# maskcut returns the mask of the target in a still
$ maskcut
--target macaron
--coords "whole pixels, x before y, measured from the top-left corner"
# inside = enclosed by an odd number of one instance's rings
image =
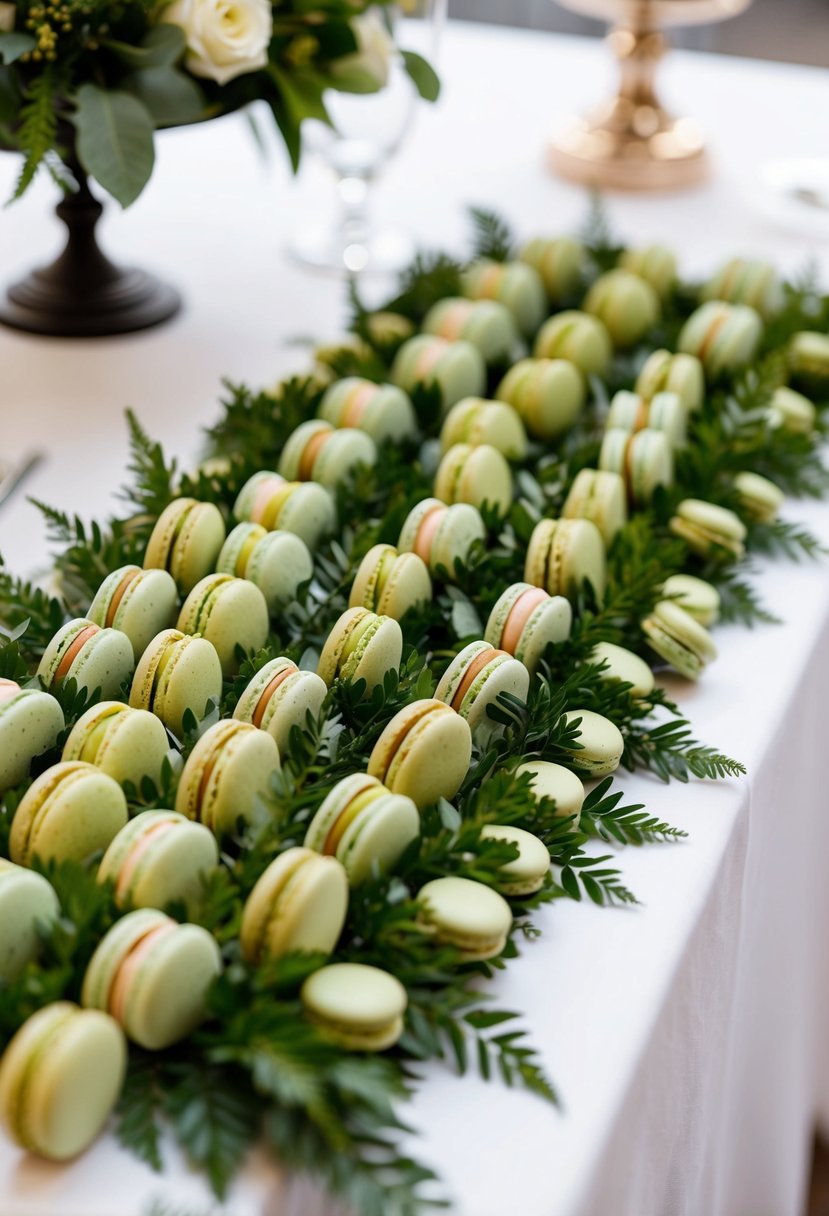
[[[592,521],[600,531],[604,543],[608,547],[627,522],[627,501],[625,481],[618,472],[582,468],[576,475],[562,509],[563,517],[569,519],[586,519]]]
[[[280,475],[290,481],[314,481],[332,490],[345,480],[360,466],[373,466],[377,459],[377,448],[372,438],[364,431],[352,427],[337,429],[321,419],[311,419],[299,425],[288,439],[281,454],[278,467]]]
[[[427,334],[419,334],[406,341],[397,352],[392,367],[391,380],[410,395],[418,386],[427,387],[433,384],[438,387],[444,411],[465,397],[483,395],[486,385],[486,365],[480,350],[470,342],[463,340],[452,342]]]
[[[393,1046],[402,1035],[404,1027],[403,1018],[407,1005],[407,993],[401,982],[389,973],[376,967],[357,963],[338,963],[322,967],[307,978],[299,993],[307,1015],[327,1038],[350,1051],[381,1052]]]
[[[654,244],[642,248],[625,250],[620,256],[618,264],[621,268],[634,274],[645,280],[656,292],[662,301],[671,295],[677,280],[677,265],[676,258],[672,250],[664,245]]]
[[[333,497],[328,489],[314,482],[287,481],[276,472],[262,471],[255,474],[246,482],[235,501],[233,510],[235,518],[260,524],[268,530],[279,530],[295,533],[313,551],[325,535],[333,531],[336,524],[336,513]]]
[[[579,747],[570,750],[571,762],[574,768],[592,777],[600,777],[612,773],[618,768],[624,749],[624,739],[617,726],[607,717],[589,710],[570,710],[561,715],[566,726],[578,724],[575,740]]]
[[[612,339],[604,323],[600,318],[578,310],[568,310],[557,314],[546,321],[538,332],[533,349],[536,358],[565,359],[574,364],[585,377],[592,375],[603,377],[607,374],[613,351]]]
[[[176,615],[177,589],[173,576],[163,569],[143,569],[136,565],[126,565],[109,574],[98,589],[86,618],[102,628],[113,628],[127,635],[132,645],[135,662],[155,635],[172,625]]]
[[[394,546],[382,543],[372,547],[365,555],[356,573],[349,597],[349,608],[361,607],[399,621],[409,610],[428,604],[432,598],[432,583],[426,563],[415,553],[399,553]]]
[[[232,529],[219,555],[216,568],[218,572],[249,580],[263,593],[269,612],[273,617],[281,606],[295,599],[300,586],[310,581],[313,574],[313,561],[306,543],[294,533],[282,530],[268,531],[262,525],[244,521]]]
[[[454,947],[458,952],[461,962],[481,961],[496,957],[505,948],[513,919],[511,909],[501,894],[486,885],[463,877],[449,876],[435,879],[425,884],[418,893],[417,901],[421,908],[424,921],[431,929],[437,942]]]
[[[15,680],[0,678],[0,794],[20,783],[27,777],[33,760],[55,746],[59,735],[64,727],[63,711],[57,700],[49,694],[33,688],[22,688]]]
[[[81,997],[84,1007],[110,1013],[132,1041],[150,1051],[162,1050],[180,1041],[197,1028],[206,1015],[208,990],[221,971],[221,956],[218,944],[209,932],[200,926],[178,923],[157,909],[142,908],[129,913],[116,922],[104,937],[91,958],[84,977]]]
[[[469,723],[442,701],[437,699],[421,699],[404,706],[385,727],[372,750],[367,771],[394,793],[408,795],[420,810],[442,797],[450,800],[457,793],[468,771],[471,758],[472,738]]]
[[[200,721],[206,716],[211,701],[219,701],[222,691],[222,669],[220,659],[213,644],[202,637],[191,637],[175,629],[168,629],[154,638],[140,659],[133,679],[129,699],[130,707],[148,710],[159,717],[173,734],[180,738],[183,731],[184,714],[189,711]]]
[[[404,341],[413,335],[415,331],[415,325],[411,319],[399,313],[387,310],[382,310],[369,314],[366,319],[367,336],[371,342],[385,352],[390,349],[394,350]]]
[[[249,824],[264,813],[264,799],[270,789],[271,779],[280,766],[278,747],[270,734],[242,721],[231,719],[219,721],[204,732],[189,755],[181,774],[176,795],[175,810],[188,819],[200,821],[217,836],[235,831],[239,820]]]
[[[357,773],[343,779],[337,783],[323,801],[310,823],[304,841],[304,846],[324,855],[335,856],[344,866],[351,885],[356,886],[392,871],[405,850],[419,836],[420,818],[416,804],[407,796],[390,792],[378,779],[366,773]]]
[[[387,673],[398,670],[402,657],[403,636],[399,623],[392,618],[372,612],[365,608],[348,608],[335,623],[324,644],[319,660],[317,673],[329,687],[337,680],[366,681],[366,693],[383,683]]]
[[[28,1018],[11,1039],[0,1061],[0,1121],[13,1142],[25,1150],[57,1162],[68,1161],[90,1146],[103,1129],[120,1096],[127,1067],[126,1043],[121,1029],[112,1018],[100,1012],[84,1010],[67,1001],[57,1001],[42,1008]]]
[[[751,362],[756,355],[763,333],[763,323],[758,313],[748,305],[733,304],[713,299],[703,304],[688,318],[679,334],[678,347],[681,352],[697,356],[701,360],[707,377],[714,380],[724,373],[736,370]]]
[[[705,395],[705,381],[702,363],[694,354],[674,354],[664,349],[658,349],[648,356],[637,378],[635,390],[646,401],[650,401],[659,392],[675,392],[689,413],[701,408]]]
[[[170,810],[148,810],[138,814],[114,837],[103,857],[97,873],[98,882],[112,882],[116,902],[121,907],[154,908],[163,909],[172,902],[182,902],[191,912],[198,906],[205,877],[218,865],[218,847],[215,836],[206,827]]]
[[[648,427],[632,434],[616,429],[606,430],[598,457],[600,470],[616,473],[624,478],[629,498],[636,504],[645,504],[650,502],[658,487],[670,487],[674,478],[674,465],[673,450],[666,434]]]
[[[9,838],[9,852],[12,861],[25,866],[31,865],[35,857],[42,861],[71,859],[83,861],[99,850],[105,849],[127,821],[128,813],[125,795],[116,781],[89,763],[59,762],[36,779],[23,796],[14,815]]]
[[[530,778],[530,791],[535,799],[549,799],[555,803],[555,813],[559,818],[573,818],[573,831],[578,828],[581,811],[586,795],[584,786],[580,778],[565,766],[547,761],[537,760],[523,763],[515,770],[518,775],[528,774]]]
[[[430,308],[423,322],[423,332],[451,342],[462,340],[469,342],[478,349],[487,364],[503,363],[510,360],[520,340],[514,318],[505,305],[491,299],[475,300],[458,297],[439,300]]]
[[[263,593],[253,582],[224,573],[213,573],[206,576],[195,585],[187,597],[179,614],[177,626],[182,633],[202,637],[214,646],[225,676],[230,676],[237,670],[241,660],[238,650],[249,656],[262,648],[267,640],[269,629],[269,615],[267,602]]]
[[[672,532],[686,541],[691,550],[703,557],[711,557],[739,560],[743,557],[745,550],[746,527],[734,511],[719,505],[692,498],[681,500],[668,525]]]
[[[721,599],[716,587],[706,581],[691,575],[675,574],[666,579],[661,590],[662,599],[672,599],[704,626],[709,627],[717,621],[720,615]]]
[[[41,937],[57,919],[60,911],[57,896],[52,886],[41,874],[0,858],[0,987],[15,980],[29,962],[36,958],[40,949]]]
[[[496,390],[496,399],[513,406],[531,435],[542,440],[554,439],[572,427],[584,406],[586,391],[584,378],[576,365],[565,358],[528,358],[519,361],[508,371]]]
[[[479,511],[470,504],[460,503],[448,506],[436,498],[426,498],[412,508],[401,529],[397,547],[400,552],[414,552],[421,558],[433,575],[443,572],[443,577],[454,579],[456,562],[465,564],[475,543],[485,541],[486,530]]]
[[[47,690],[57,689],[66,679],[75,679],[78,688],[91,694],[98,690],[103,700],[117,697],[123,683],[131,677],[134,664],[132,644],[125,634],[113,628],[104,629],[88,619],[76,618],[63,625],[50,641],[43,654],[36,672]]]
[[[470,264],[461,274],[461,288],[464,296],[473,300],[496,300],[509,310],[521,334],[527,337],[532,337],[547,314],[547,298],[544,284],[537,270],[525,262],[516,261],[500,262],[489,259],[479,259]]]
[[[619,348],[627,348],[642,340],[661,317],[661,308],[658,294],[648,281],[626,269],[620,267],[602,274],[592,285],[582,306],[586,312],[598,318],[604,323],[614,345]]]
[[[600,531],[592,521],[583,519],[544,519],[537,524],[531,536],[525,560],[524,580],[534,586],[543,588],[552,596],[562,595],[571,600],[577,597],[585,582],[589,583],[597,600],[603,600],[606,585],[607,571],[604,543]]]
[[[762,523],[770,523],[776,518],[785,499],[785,493],[771,480],[753,472],[743,471],[734,476],[733,485],[739,499],[740,507],[748,517]]]
[[[512,474],[507,460],[497,448],[484,444],[474,447],[466,443],[455,443],[443,456],[435,476],[434,485],[435,497],[450,505],[454,503],[468,503],[480,510],[486,507],[497,512],[499,517],[505,516],[512,504],[513,496]]]
[[[809,434],[814,430],[818,412],[812,401],[802,394],[785,386],[781,386],[774,390],[767,412],[769,424],[773,427],[780,427],[785,430],[794,433]]]
[[[611,401],[606,421],[606,428],[624,430],[631,433],[647,428],[664,431],[674,449],[685,445],[687,433],[687,411],[678,394],[671,392],[657,392],[648,403],[639,394],[622,390],[616,393]]]
[[[524,245],[519,254],[520,260],[531,266],[539,273],[551,303],[558,304],[570,299],[578,289],[587,262],[587,251],[581,242],[568,236],[553,238],[534,238]]]
[[[657,603],[649,616],[642,621],[642,630],[650,647],[677,671],[689,679],[698,679],[706,665],[717,656],[716,646],[704,626],[675,602],[664,600]]]
[[[119,701],[106,701],[94,705],[78,718],[67,739],[62,754],[63,761],[82,761],[92,764],[121,784],[129,782],[138,790],[146,776],[158,787],[161,777],[162,765],[171,748],[166,731],[160,719],[150,712],[130,707]]]
[[[496,706],[498,697],[505,693],[526,702],[530,682],[529,673],[524,664],[507,652],[496,648],[482,640],[466,645],[451,662],[439,681],[435,693],[435,698],[446,703],[468,722],[475,739],[484,742],[503,731],[503,726],[488,715],[488,708]]]
[[[536,836],[520,827],[509,825],[487,824],[481,829],[480,840],[499,840],[515,845],[518,851],[517,857],[501,866],[498,887],[501,894],[508,897],[527,897],[537,892],[543,887],[550,869],[550,854],[546,845]]]
[[[218,507],[211,503],[201,502],[189,497],[176,498],[162,511],[151,534],[144,557],[144,567],[166,570],[171,574],[181,595],[186,595],[198,581],[213,569],[225,538],[225,524]]]
[[[305,847],[293,847],[280,854],[267,868],[258,880],[244,906],[240,932],[240,941],[244,959],[254,964],[297,951],[330,954],[334,949],[344,926],[348,903],[349,886],[345,869],[335,857],[325,856]]]
[[[543,589],[523,581],[509,586],[497,600],[488,618],[484,638],[491,646],[512,654],[525,666],[531,675],[536,671],[548,647],[563,642],[569,637],[572,621],[572,611],[569,601],[561,595],[550,595]]]
[[[767,262],[735,256],[722,265],[704,284],[700,292],[701,301],[718,300],[752,306],[762,317],[770,318],[780,311],[783,304],[783,288],[774,266]]]
[[[788,348],[788,359],[790,371],[794,381],[812,391],[825,393],[829,380],[829,334],[816,331],[800,331],[792,336]]]
[[[376,444],[387,442],[399,443],[414,438],[417,433],[417,421],[411,401],[407,394],[396,385],[380,384],[358,377],[347,377],[329,386],[322,398],[318,412],[320,418],[336,428],[356,428],[367,433]]]
[[[521,417],[515,408],[504,402],[479,398],[465,398],[450,409],[444,421],[440,434],[441,452],[446,453],[454,444],[462,443],[474,446],[485,444],[495,448],[509,460],[519,461],[525,459],[527,448],[527,436]]]
[[[591,664],[602,664],[601,678],[608,681],[614,681],[630,684],[630,696],[637,699],[649,696],[654,690],[655,682],[652,670],[644,660],[630,650],[609,642],[600,642],[595,645],[590,653],[589,660]]]
[[[309,712],[314,722],[318,719],[328,690],[326,684],[315,672],[300,670],[296,664],[282,655],[265,664],[253,677],[241,695],[233,713],[234,719],[250,724],[269,733],[277,744],[280,756],[289,754],[289,741],[294,725],[302,731],[307,731]]]

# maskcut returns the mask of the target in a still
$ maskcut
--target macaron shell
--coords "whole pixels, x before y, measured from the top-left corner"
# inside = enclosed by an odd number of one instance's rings
[[[500,872],[504,877],[498,886],[503,895],[516,897],[531,895],[542,888],[550,868],[550,855],[546,845],[530,832],[512,825],[486,824],[481,831],[481,840],[493,839],[515,844],[519,850],[517,858],[501,866]]]
[[[175,630],[169,630],[155,639],[147,649],[137,667],[131,690],[129,702],[132,707],[149,709],[178,737],[182,735],[184,715],[189,709],[199,721],[205,717],[209,701],[220,699],[222,691],[222,670],[219,658],[214,646],[204,638],[187,636]],[[168,646],[175,647],[173,656],[158,679],[154,681],[156,670]]]
[[[448,503],[459,502],[469,503],[480,509],[486,504],[496,509],[499,515],[505,515],[511,506],[513,498],[512,474],[505,457],[495,448],[487,444],[482,444],[475,447],[463,443],[452,446],[442,460],[435,478],[435,496]]]
[[[101,699],[112,699],[118,696],[122,685],[132,675],[134,663],[132,645],[126,635],[114,629],[99,629],[95,631],[81,647],[62,679],[74,678],[78,687],[91,693],[99,690]],[[69,642],[92,622],[80,618],[70,622],[57,633],[42,656],[37,673],[48,687],[52,686]]]
[[[279,529],[291,532],[300,537],[312,552],[316,549],[323,537],[333,531],[336,525],[336,512],[334,502],[329,490],[315,482],[297,483],[283,505],[276,521],[276,525]]]
[[[398,670],[402,659],[403,637],[399,623],[390,617],[380,616],[378,625],[361,638],[355,651],[340,668],[339,676],[353,681],[366,680],[367,692],[381,684],[389,672]]]
[[[384,792],[384,787],[376,778],[361,772],[341,778],[326,796],[315,813],[308,827],[305,838],[305,846],[323,854],[330,833],[340,816],[358,796],[372,790],[380,794]]]
[[[209,571],[213,570],[226,535],[224,521],[217,507],[211,503],[198,503],[187,516],[182,529],[174,543],[168,567],[181,594],[186,596],[192,589]]]
[[[673,599],[686,611],[706,627],[713,625],[719,617],[721,600],[718,590],[708,582],[690,575],[678,574],[669,577],[662,586],[662,594],[665,599]]]
[[[570,635],[572,623],[572,609],[568,600],[562,596],[555,595],[535,610],[523,631],[515,655],[532,675],[537,669],[549,645],[556,645],[566,640]]]
[[[185,764],[178,787],[175,805],[176,811],[190,819],[198,818],[217,835],[234,831],[240,818],[246,822],[252,822],[265,811],[262,800],[269,790],[272,777],[280,765],[278,748],[271,735],[248,724],[233,720],[224,720],[209,728],[199,740]]]
[[[581,747],[571,752],[571,762],[577,770],[585,772],[594,777],[603,776],[613,772],[618,768],[624,748],[624,739],[618,728],[611,720],[595,712],[586,710],[566,711],[562,716],[566,725],[580,719],[576,741]]]
[[[36,689],[22,689],[13,698],[0,707],[0,794],[23,781],[28,775],[32,761],[54,746],[64,726],[64,716],[61,706],[53,696]]]
[[[165,569],[142,569],[134,567],[137,572],[124,591],[110,623],[112,627],[126,634],[132,644],[134,662],[138,660],[154,636],[172,625],[176,615],[177,593],[175,581]],[[88,618],[102,627],[106,625],[111,602],[131,568],[125,567],[110,576],[101,586],[89,609]]]
[[[373,466],[377,460],[377,451],[375,443],[366,432],[353,428],[344,428],[334,432],[324,446],[314,464],[313,481],[333,489],[348,477],[359,466]]]
[[[393,792],[409,796],[420,810],[442,797],[450,799],[457,793],[469,769],[472,747],[472,735],[468,723],[441,701],[428,700],[413,703],[399,711],[390,721],[378,739],[369,759],[368,772],[382,781]]]
[[[593,647],[590,656],[590,663],[603,663],[608,666],[601,674],[603,679],[621,681],[631,685],[630,693],[633,698],[647,697],[653,692],[655,682],[652,670],[644,660],[630,650],[608,642],[600,642]]]
[[[554,439],[572,426],[583,408],[586,394],[585,381],[580,371],[573,363],[561,358],[528,358],[518,362],[507,373],[496,391],[496,398],[512,405],[518,412],[530,433],[542,440]]]
[[[127,994],[124,1021],[124,1028],[130,1039],[149,1050],[160,1050],[182,1040],[201,1023],[205,1015],[207,991],[221,972],[221,956],[218,944],[210,934],[199,925],[181,924],[172,932],[158,940],[136,971]]]
[[[288,481],[304,481],[309,479],[311,474],[302,471],[303,460],[312,441],[322,442],[317,437],[326,436],[329,440],[335,431],[331,424],[320,419],[309,419],[297,427],[289,436],[283,448],[278,464],[279,475]]]
[[[49,769],[34,782],[18,805],[12,824],[9,842],[11,860],[27,866],[35,856],[45,861],[50,859],[83,861],[97,851],[106,848],[117,833],[127,822],[127,805],[123,791],[114,780],[91,765],[73,762],[59,764]]]
[[[287,677],[268,701],[260,726],[271,735],[277,744],[280,755],[289,755],[290,734],[295,725],[302,731],[307,730],[307,716],[309,712],[315,721],[319,718],[328,689],[324,681],[314,672],[300,670]],[[256,676],[243,695],[234,712],[234,718],[245,721],[251,721],[262,692],[272,676],[255,684],[255,694],[248,695],[253,687]]]
[[[62,756],[63,761],[80,760],[90,731],[99,723],[106,725],[105,734],[91,763],[102,772],[112,777],[120,784],[129,782],[138,790],[144,777],[149,778],[157,787],[160,782],[162,765],[170,750],[168,736],[160,719],[146,710],[125,707],[119,702],[101,702],[84,713],[77,721],[65,743]]]
[[[247,654],[255,653],[266,643],[269,627],[268,607],[264,595],[251,581],[213,573],[197,583],[186,600],[179,615],[178,629],[189,634],[199,634],[215,647],[224,676],[232,675],[240,666],[236,650],[239,646]]]
[[[335,853],[345,868],[352,886],[356,886],[378,875],[383,875],[392,871],[408,846],[416,839],[420,831],[420,816],[412,799],[396,794],[387,794],[369,804],[346,830]]]
[[[294,599],[301,584],[309,581],[313,574],[313,561],[308,547],[300,537],[288,531],[277,530],[270,533],[257,544],[250,557],[244,577],[253,582],[264,595],[269,613],[275,615],[280,606]]]
[[[576,475],[562,510],[563,518],[587,518],[598,527],[605,545],[609,546],[627,522],[627,508],[625,484],[620,474],[608,471],[583,468]]]
[[[503,897],[486,885],[461,877],[452,876],[435,879],[425,884],[418,893],[417,900],[425,908],[429,924],[433,926],[438,939],[455,946],[467,961],[483,960],[494,957],[503,950],[512,924],[512,912]]]
[[[529,673],[523,663],[514,658],[501,658],[491,669],[483,671],[464,699],[460,709],[461,716],[467,719],[475,739],[482,743],[503,732],[503,726],[488,715],[489,706],[496,706],[499,695],[506,693],[525,702],[528,696],[530,679]]]
[[[330,954],[336,945],[344,924],[348,902],[348,879],[340,862],[335,858],[321,856],[309,849],[289,849],[272,863],[257,882],[245,906],[240,934],[243,954],[248,961],[255,962],[264,957],[278,957],[292,951],[317,951]]]
[[[108,878],[116,883],[116,898],[121,906],[164,909],[169,903],[181,901],[191,910],[197,906],[203,890],[203,879],[218,863],[218,848],[215,837],[208,829],[174,813],[149,811],[140,813],[116,836],[102,860],[98,875],[99,881]],[[126,865],[134,867],[125,890],[121,891],[119,880]],[[171,824],[170,830],[153,832],[165,824]]]
[[[468,398],[455,404],[446,415],[440,434],[441,449],[444,454],[456,443],[468,443],[472,445],[489,444],[511,460],[524,460],[527,450],[527,438],[524,425],[518,412],[506,402],[477,398]]]
[[[458,503],[449,506],[441,521],[431,547],[428,565],[432,574],[437,575],[442,568],[448,573],[450,580],[455,578],[455,560],[465,563],[473,546],[476,541],[484,541],[486,537],[486,529],[479,511],[472,504]]]
[[[0,983],[14,981],[26,965],[38,955],[41,941],[40,930],[46,930],[57,919],[60,910],[56,893],[49,882],[40,874],[0,858]]]
[[[8,1045],[0,1065],[0,1115],[16,1142],[54,1161],[65,1161],[75,1156],[91,1144],[103,1128],[118,1099],[126,1072],[127,1054],[123,1034],[113,1019],[101,1012],[81,1010],[67,1002],[59,1002],[42,1009],[27,1020]]]
[[[529,774],[531,779],[531,791],[534,797],[552,799],[556,805],[556,815],[563,818],[574,817],[574,831],[578,826],[581,811],[586,795],[585,788],[580,778],[569,769],[562,765],[547,761],[530,761],[522,764],[516,770],[517,775]]]
[[[310,975],[301,988],[301,999],[311,1017],[332,1039],[353,1050],[384,1050],[395,1042],[402,1032],[402,1018],[407,1005],[406,989],[394,976],[377,968],[361,964],[343,963],[326,966]]]

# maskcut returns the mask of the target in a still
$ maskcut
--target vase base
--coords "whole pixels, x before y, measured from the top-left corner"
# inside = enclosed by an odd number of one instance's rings
[[[111,336],[144,330],[167,321],[180,310],[182,301],[177,291],[162,281],[139,269],[116,270],[102,282],[97,281],[85,291],[76,283],[55,274],[55,266],[35,271],[8,289],[4,300],[0,301],[0,323],[22,331],[55,337],[96,337]]]

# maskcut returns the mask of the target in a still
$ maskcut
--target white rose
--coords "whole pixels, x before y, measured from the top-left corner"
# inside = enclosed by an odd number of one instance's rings
[[[270,0],[175,0],[163,13],[162,21],[180,26],[185,35],[187,47],[185,66],[195,75],[212,79],[222,85],[239,75],[261,68],[267,64],[267,49],[272,35],[273,21]]]
[[[332,64],[332,73],[342,88],[357,92],[371,92],[381,89],[388,83],[391,62],[395,52],[395,45],[381,16],[373,9],[352,19],[351,26],[357,40],[358,50],[354,53],[343,57]]]
[[[0,0],[0,32],[12,32],[14,25],[16,12],[15,5],[4,0]]]

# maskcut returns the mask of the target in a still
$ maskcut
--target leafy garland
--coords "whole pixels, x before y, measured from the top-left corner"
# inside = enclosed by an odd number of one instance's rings
[[[829,488],[816,437],[769,431],[763,407],[786,373],[780,351],[795,331],[829,325],[829,300],[806,278],[786,288],[786,306],[768,329],[758,366],[717,387],[694,420],[693,440],[678,461],[677,484],[632,518],[610,549],[608,591],[603,605],[581,599],[570,639],[549,652],[526,704],[504,695],[494,711],[504,735],[474,752],[472,766],[454,806],[443,800],[423,813],[421,834],[392,875],[354,890],[337,960],[357,959],[390,969],[406,985],[409,999],[405,1036],[396,1050],[380,1058],[357,1056],[329,1043],[301,1015],[298,986],[321,959],[296,955],[251,968],[240,959],[238,927],[244,900],[272,857],[301,840],[319,802],[340,778],[364,767],[375,739],[400,706],[431,693],[450,656],[477,636],[504,585],[522,578],[526,543],[537,519],[558,513],[575,472],[596,460],[607,394],[632,383],[642,351],[617,356],[606,384],[596,382],[581,421],[552,453],[534,445],[516,477],[516,500],[506,520],[489,519],[491,543],[477,546],[427,607],[404,617],[404,662],[368,698],[361,684],[334,686],[318,720],[295,729],[267,799],[269,816],[226,843],[222,867],[207,880],[198,921],[216,935],[226,967],[210,996],[210,1019],[185,1045],[158,1054],[133,1050],[116,1126],[120,1139],[156,1170],[161,1167],[160,1134],[165,1123],[221,1198],[252,1143],[262,1138],[286,1165],[312,1174],[364,1216],[411,1216],[439,1205],[433,1173],[402,1152],[399,1109],[417,1078],[418,1061],[438,1057],[464,1072],[471,1066],[555,1103],[556,1094],[511,1012],[493,1009],[477,981],[517,954],[522,936],[534,936],[533,910],[560,897],[606,904],[635,902],[608,853],[597,855],[591,841],[617,846],[677,840],[686,834],[625,801],[608,777],[587,795],[578,829],[547,800],[535,801],[517,767],[520,757],[571,760],[578,729],[561,718],[567,708],[592,709],[614,720],[625,736],[624,766],[648,768],[663,780],[736,776],[743,766],[693,739],[690,726],[660,689],[636,702],[589,657],[597,640],[610,640],[644,654],[639,622],[655,603],[666,575],[689,568],[718,585],[727,618],[749,624],[770,619],[751,586],[749,562],[736,568],[692,557],[666,526],[677,501],[688,494],[733,506],[732,476],[743,469],[765,473],[792,495],[824,495]],[[182,473],[129,413],[131,456],[124,514],[99,525],[40,504],[56,554],[49,590],[17,578],[0,565],[0,675],[28,681],[48,641],[66,617],[83,614],[105,575],[122,564],[141,561],[154,521],[171,497],[181,493],[216,503],[229,516],[237,492],[253,472],[275,464],[289,432],[316,412],[327,376],[355,374],[384,380],[396,343],[378,339],[372,316],[352,289],[354,342],[317,353],[318,369],[309,377],[288,379],[271,395],[227,384],[221,420],[207,433],[208,457],[195,473]],[[209,722],[232,711],[250,676],[269,658],[283,653],[312,668],[325,637],[343,609],[360,558],[379,540],[395,542],[409,507],[429,492],[437,459],[438,393],[421,389],[414,401],[426,442],[385,449],[375,468],[361,470],[340,493],[341,518],[356,500],[362,513],[315,556],[315,578],[280,617],[262,653],[247,657],[206,723],[188,722],[178,748],[185,757]],[[516,856],[513,844],[480,837],[483,826],[496,821],[529,829],[548,845],[554,869],[540,893],[514,903],[515,925],[502,959],[461,967],[453,949],[435,947],[419,918],[413,896],[425,881],[451,871],[496,886],[502,866]],[[63,918],[45,942],[42,957],[1,993],[0,1042],[37,1008],[64,995],[76,999],[91,951],[118,915],[109,884],[98,885],[92,869],[69,862],[42,867],[62,901]],[[386,308],[418,326],[432,302],[459,289],[461,262],[441,254],[419,256]],[[819,553],[816,540],[796,525],[778,522],[749,528],[749,551],[798,558]],[[620,253],[596,205],[583,234],[591,260],[586,282],[615,264]],[[474,212],[475,255],[508,259],[514,239],[499,216]],[[174,751],[158,786],[127,789],[131,812],[173,804],[181,761]],[[649,343],[671,345],[696,296],[678,288]],[[4,796],[0,818],[0,855],[7,855],[10,821],[29,781]],[[91,700],[68,682],[59,692],[68,730]]]

